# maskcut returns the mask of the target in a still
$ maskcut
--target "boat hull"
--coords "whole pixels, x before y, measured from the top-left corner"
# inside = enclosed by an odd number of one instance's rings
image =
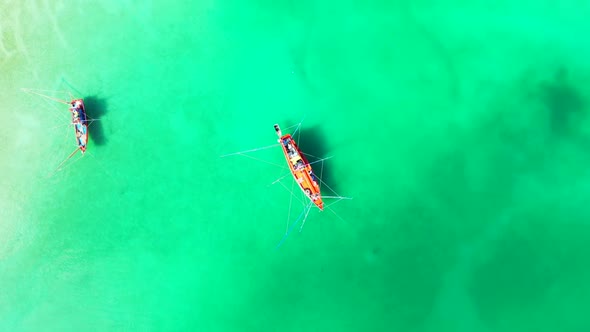
[[[293,176],[300,188],[311,201],[321,210],[323,210],[324,206],[320,191],[319,179],[315,175],[310,164],[290,134],[280,135],[279,142],[281,146],[288,165]],[[280,129],[276,132],[280,134]],[[277,129],[278,125],[274,127]]]
[[[85,111],[85,107],[83,99],[75,99],[71,101],[70,112],[72,116],[72,123],[74,127],[76,138],[76,143],[83,154],[86,150],[88,139],[88,122],[87,117]]]

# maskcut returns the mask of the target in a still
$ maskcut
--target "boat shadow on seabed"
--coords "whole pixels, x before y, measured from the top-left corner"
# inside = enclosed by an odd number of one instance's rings
[[[97,96],[90,96],[83,99],[86,107],[86,113],[89,118],[95,120],[100,120],[107,112],[107,106],[106,99],[95,97]],[[105,145],[107,141],[101,121],[93,121],[90,128],[89,133],[89,138],[93,141],[95,145],[100,146]]]
[[[306,128],[302,126],[299,130],[301,131],[299,139],[299,145],[302,151],[305,151],[307,156],[311,156],[310,161],[311,162],[318,160],[327,156],[329,152],[326,143],[325,135],[319,126],[314,126],[310,128]],[[322,162],[324,163],[321,177],[324,183],[329,183],[334,192],[339,192],[339,188],[337,184],[330,171],[330,167],[331,159],[327,159]]]

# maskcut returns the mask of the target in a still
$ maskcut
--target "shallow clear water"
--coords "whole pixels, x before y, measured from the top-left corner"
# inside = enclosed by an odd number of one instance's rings
[[[25,0],[0,3],[0,124],[0,330],[13,331],[506,331],[586,331],[590,326],[585,314],[590,293],[587,239],[590,235],[589,123],[590,49],[584,38],[590,31],[590,5],[581,1],[502,2],[492,5],[454,1],[418,1],[411,4],[393,1],[174,1],[79,1],[72,3]],[[352,197],[323,212],[312,210],[301,233],[296,228],[277,250],[288,223],[302,212],[302,205],[275,181],[286,169],[241,156],[219,158],[223,154],[275,144],[274,123],[287,127],[304,119],[299,144],[305,152],[321,157],[334,156],[324,163],[322,179],[339,194]],[[90,128],[89,155],[71,159],[60,172],[52,172],[75,147],[63,106],[23,92],[19,88],[67,90],[84,99],[90,116],[98,119]],[[268,149],[251,155],[271,163],[284,163],[280,150]]]

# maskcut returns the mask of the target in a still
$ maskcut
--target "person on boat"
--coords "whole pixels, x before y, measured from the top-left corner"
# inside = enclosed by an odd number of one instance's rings
[[[82,146],[83,144],[82,139],[83,141],[82,134],[81,132],[77,130],[76,132],[76,136],[78,143],[79,146]]]
[[[77,118],[79,117],[81,109],[80,106],[80,102],[78,101],[71,103],[72,107],[70,107],[70,109],[74,117]]]
[[[318,181],[318,180],[314,173],[310,170],[309,173],[310,176],[313,181],[317,183]]]
[[[289,157],[292,158],[298,155],[296,151],[291,143],[288,143],[287,148]]]
[[[76,126],[76,138],[77,136],[79,146],[85,146],[86,144],[85,136],[86,132],[85,127],[81,124],[78,123]]]
[[[85,128],[86,129],[82,123],[78,122],[76,124],[76,132],[80,134],[80,135],[84,135],[86,132]]]
[[[295,168],[296,171],[302,170],[304,168],[304,164],[302,160],[300,158],[296,163],[294,168]]]

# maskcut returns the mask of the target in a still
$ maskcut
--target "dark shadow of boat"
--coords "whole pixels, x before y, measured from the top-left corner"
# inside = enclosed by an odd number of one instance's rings
[[[307,127],[302,124],[298,144],[302,152],[313,157],[308,157],[308,161],[311,163],[322,158],[330,157],[325,136],[319,126]],[[319,162],[312,165],[314,173],[321,178],[324,183],[322,186],[322,191],[323,195],[338,195],[338,194],[325,187],[325,184],[337,192],[339,191],[338,187],[337,180],[333,178],[333,173],[329,170],[331,169],[332,159],[323,161],[323,171],[322,168],[322,162]],[[297,135],[295,135],[295,139],[297,139]]]
[[[86,110],[86,113],[89,119],[93,120],[89,126],[89,136],[92,141],[98,146],[106,144],[107,140],[104,134],[104,128],[102,122],[102,117],[106,114],[108,109],[107,106],[106,99],[101,98],[94,96],[90,96],[85,98],[84,97],[84,102]]]
[[[571,136],[579,133],[579,124],[582,123],[586,115],[585,111],[587,106],[578,88],[568,81],[568,72],[566,68],[561,68],[556,72],[555,77],[552,81],[542,83],[540,87],[540,98],[550,112],[550,122],[553,133],[559,136]]]

